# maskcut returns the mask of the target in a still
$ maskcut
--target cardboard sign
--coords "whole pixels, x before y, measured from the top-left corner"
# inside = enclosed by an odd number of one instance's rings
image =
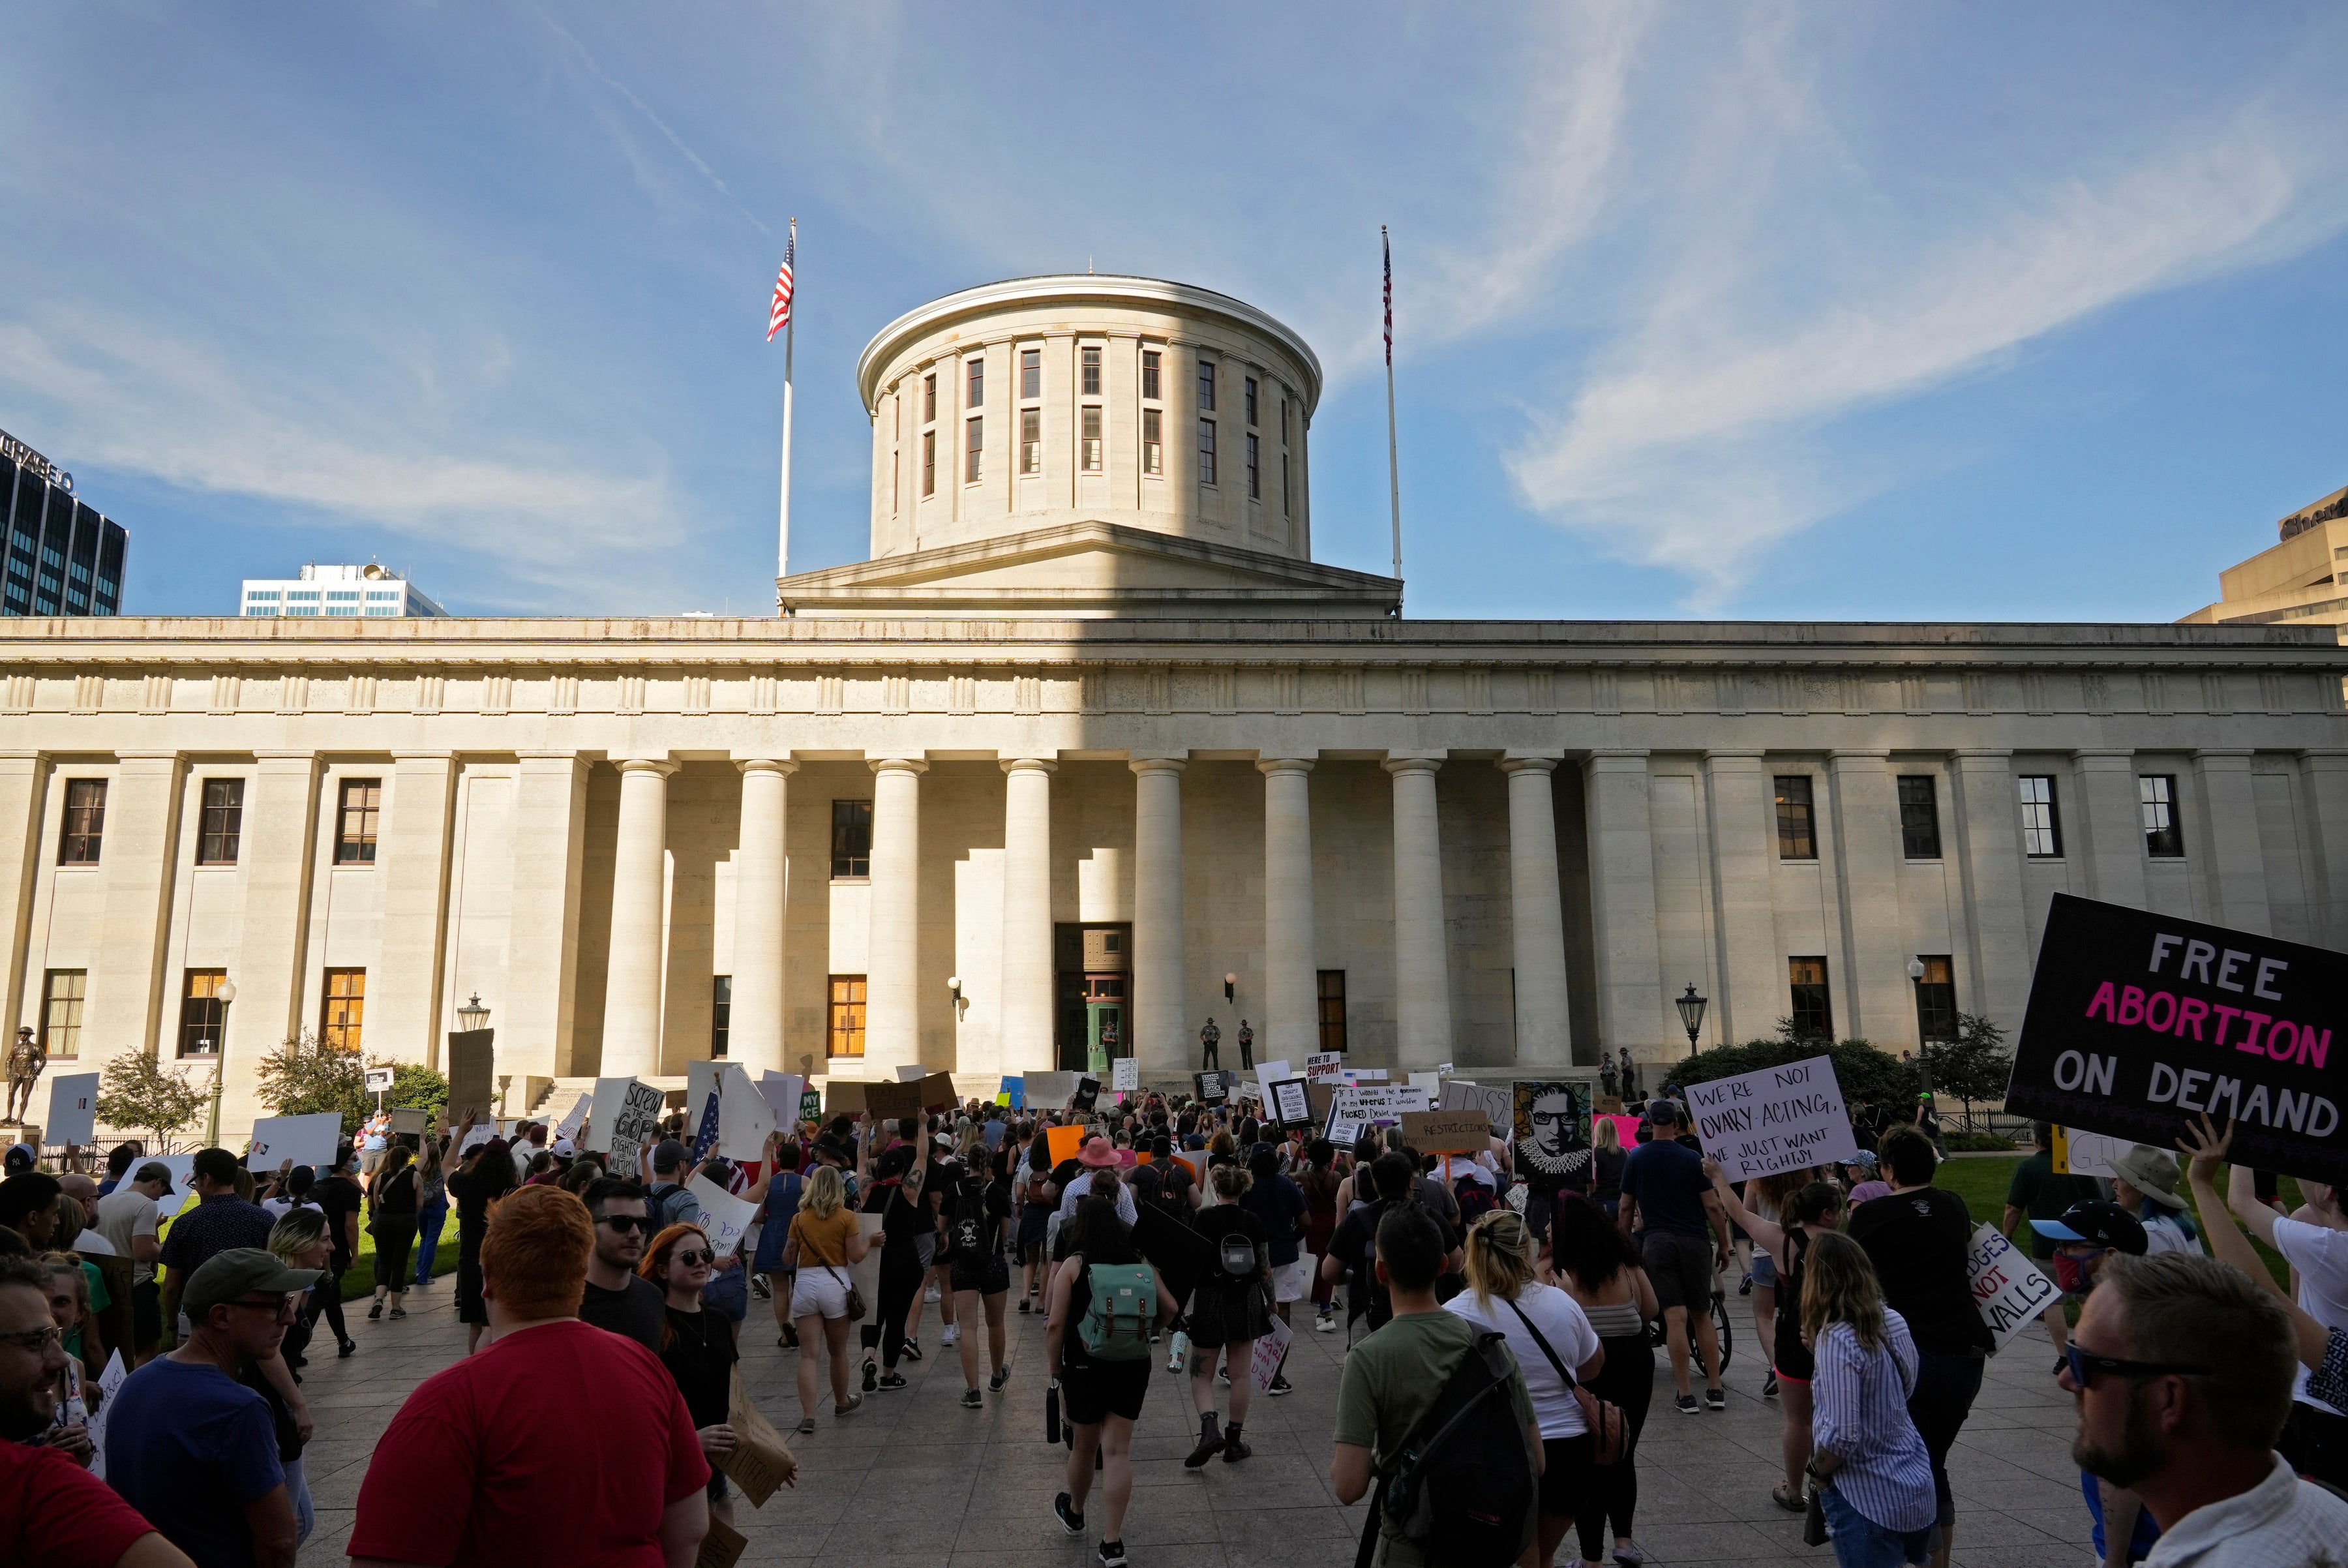
[[[829,1116],[846,1115],[860,1118],[867,1113],[866,1084],[863,1080],[849,1079],[833,1075],[823,1088],[823,1114]]]
[[[330,1167],[334,1161],[342,1130],[342,1119],[338,1112],[324,1112],[302,1116],[264,1118],[254,1121],[251,1147],[244,1164],[247,1170],[256,1172],[273,1171],[288,1159],[296,1166]]]
[[[2024,1326],[2059,1302],[2060,1293],[2054,1284],[2036,1269],[2031,1260],[1989,1223],[1982,1222],[1972,1235],[1968,1263],[1970,1285],[1982,1319],[1997,1336],[1997,1349],[2002,1349]]]
[[[1045,1130],[1047,1155],[1054,1167],[1064,1161],[1075,1158],[1081,1149],[1086,1135],[1086,1129],[1078,1125],[1051,1127]]]
[[[734,1568],[747,1548],[747,1538],[714,1516],[707,1519],[707,1530],[702,1540],[695,1561],[695,1568]]]
[[[489,1119],[494,1108],[494,1029],[450,1032],[447,1037],[449,1096],[444,1117],[449,1125],[459,1125],[469,1112],[480,1119]]]
[[[1510,1084],[1484,1085],[1455,1078],[1444,1083],[1439,1107],[1447,1110],[1479,1110],[1486,1116],[1492,1136],[1506,1139],[1514,1136],[1514,1097]]]
[[[1121,1093],[1138,1092],[1140,1087],[1138,1057],[1117,1057],[1113,1066],[1112,1088]]]
[[[396,1069],[389,1068],[375,1068],[366,1069],[364,1076],[365,1087],[368,1092],[386,1093],[391,1090],[396,1080]]]
[[[950,1112],[961,1105],[951,1074],[942,1072],[924,1074],[917,1082],[922,1108],[925,1112]]]
[[[1305,1077],[1309,1082],[1334,1082],[1340,1076],[1343,1067],[1343,1054],[1338,1052],[1323,1052],[1308,1055],[1305,1063]]]
[[[1624,1112],[1623,1101],[1620,1096],[1601,1094],[1593,1098],[1593,1109],[1599,1113],[1608,1115],[1619,1115]]]
[[[1688,1104],[1699,1139],[1732,1181],[1850,1160],[1858,1149],[1830,1057],[1821,1056],[1686,1088]]]
[[[1290,1325],[1275,1315],[1271,1320],[1271,1332],[1256,1338],[1251,1346],[1250,1372],[1253,1387],[1259,1394],[1268,1391],[1284,1359],[1292,1334]]]
[[[1306,1088],[1309,1109],[1313,1124],[1324,1126],[1334,1103],[1337,1086],[1333,1080],[1315,1081],[1307,1079]]]
[[[390,1130],[393,1134],[421,1136],[428,1130],[429,1113],[422,1108],[394,1108],[390,1113]]]
[[[2231,1158],[2239,1164],[2334,1184],[2348,1182],[2348,1132],[2327,1065],[2336,1032],[2348,1037],[2348,954],[2058,893],[2053,895],[2005,1101],[2008,1113],[2169,1149],[2198,1113],[2207,1112],[2219,1126],[2235,1122]]]
[[[98,1096],[100,1075],[95,1072],[53,1077],[46,1137],[51,1143],[81,1145],[92,1142],[95,1133],[95,1101]]]
[[[554,1129],[554,1137],[577,1139],[592,1107],[592,1093],[582,1093],[577,1096],[569,1110]]]
[[[909,1117],[919,1118],[923,1110],[921,1085],[917,1082],[901,1082],[873,1081],[864,1084],[865,1109],[876,1120],[893,1121]]]
[[[761,1439],[746,1438],[716,1464],[749,1500],[753,1507],[761,1507],[794,1469],[787,1450]]]
[[[1408,1147],[1422,1154],[1474,1154],[1488,1150],[1492,1135],[1488,1119],[1480,1109],[1466,1110],[1437,1110],[1405,1113],[1400,1120]]]
[[[705,1175],[696,1173],[686,1185],[686,1190],[701,1205],[700,1223],[717,1259],[721,1261],[733,1255],[752,1222],[757,1217],[757,1206],[733,1196]]]
[[[1080,1075],[1072,1071],[1029,1071],[1022,1078],[1025,1106],[1038,1109],[1064,1109],[1076,1093]]]
[[[740,1065],[727,1064],[719,1082],[717,1152],[728,1160],[755,1162],[765,1159],[767,1138],[777,1130],[778,1118],[766,1096]]]
[[[1299,1077],[1272,1081],[1268,1086],[1267,1104],[1271,1112],[1282,1128],[1312,1126],[1313,1120],[1305,1080]]]

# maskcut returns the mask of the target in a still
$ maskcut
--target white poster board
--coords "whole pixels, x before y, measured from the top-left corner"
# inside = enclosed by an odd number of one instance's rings
[[[705,1176],[696,1173],[685,1187],[701,1206],[700,1224],[710,1241],[713,1251],[719,1262],[733,1255],[757,1212],[757,1206],[729,1194]]]
[[[2064,1129],[2062,1140],[2065,1160],[2062,1169],[2072,1175],[2111,1180],[2116,1175],[2111,1161],[2125,1156],[2137,1146],[2133,1141],[2106,1134]]]
[[[1261,1063],[1256,1069],[1256,1080],[1254,1089],[1259,1103],[1268,1107],[1271,1103],[1271,1085],[1295,1076],[1286,1059]]]
[[[189,1188],[195,1151],[147,1157],[133,1164],[132,1172],[150,1162],[163,1164],[170,1172],[172,1191],[157,1199],[159,1224],[174,1217],[183,1206],[195,1201]]]
[[[1343,1054],[1335,1051],[1310,1054],[1305,1060],[1304,1076],[1308,1082],[1336,1082],[1343,1072]]]
[[[1969,1282],[1981,1316],[1995,1336],[2001,1351],[2028,1323],[2059,1303],[2060,1293],[2054,1284],[2036,1268],[2032,1261],[1990,1223],[1983,1222],[1973,1232],[1969,1256]]]
[[[576,1139],[592,1108],[592,1093],[582,1093],[575,1099],[570,1109],[554,1129],[554,1137]]]
[[[1250,1371],[1253,1387],[1259,1394],[1268,1391],[1281,1367],[1292,1336],[1290,1325],[1274,1315],[1271,1321],[1271,1332],[1256,1338],[1252,1345]]]
[[[1126,1093],[1138,1092],[1140,1087],[1138,1058],[1130,1056],[1118,1057],[1114,1061],[1112,1088],[1116,1092]]]
[[[365,1088],[369,1093],[388,1092],[393,1088],[396,1079],[396,1069],[389,1068],[366,1068],[365,1075]]]
[[[263,1118],[253,1123],[251,1149],[244,1163],[247,1170],[256,1172],[273,1171],[289,1159],[294,1165],[309,1165],[324,1175],[335,1160],[343,1122],[339,1113],[330,1111],[303,1116]]]
[[[808,1079],[802,1075],[788,1074],[767,1069],[762,1073],[758,1084],[759,1090],[774,1115],[778,1126],[787,1129],[794,1128],[798,1119]]]
[[[777,1129],[778,1119],[771,1104],[742,1067],[729,1064],[721,1076],[717,1152],[731,1161],[756,1161],[764,1159],[767,1137]]]
[[[1455,1078],[1445,1082],[1440,1099],[1440,1108],[1447,1109],[1480,1109],[1485,1113],[1495,1137],[1509,1140],[1514,1135],[1513,1088],[1511,1084],[1484,1085]]]
[[[1430,1098],[1425,1090],[1406,1086],[1371,1085],[1367,1086],[1341,1085],[1333,1091],[1331,1108],[1323,1136],[1341,1150],[1350,1148],[1367,1129],[1399,1124],[1403,1112],[1431,1109]]]
[[[501,1136],[500,1130],[495,1121],[476,1124],[467,1132],[458,1145],[457,1152],[459,1156],[493,1140]]]
[[[868,1241],[868,1250],[862,1261],[849,1265],[844,1273],[867,1305],[868,1315],[876,1308],[879,1299],[879,1276],[883,1247],[880,1233],[883,1215],[860,1212],[856,1217],[859,1233]],[[819,1272],[825,1265],[813,1264]]]
[[[610,1171],[633,1181],[638,1174],[640,1150],[655,1139],[664,1100],[663,1092],[631,1077],[598,1078],[592,1095],[593,1106],[604,1108],[592,1117],[589,1150],[611,1155]]]
[[[1823,1055],[1725,1078],[1688,1086],[1686,1095],[1699,1139],[1732,1181],[1849,1160],[1858,1150],[1830,1057]]]
[[[684,1130],[680,1138],[689,1151],[695,1148],[712,1097],[716,1096],[726,1064],[712,1059],[688,1061]]]
[[[1029,1072],[1023,1075],[1023,1085],[1027,1109],[1035,1110],[1063,1110],[1076,1093],[1081,1074],[1071,1071]]]
[[[106,1471],[105,1433],[108,1418],[114,1406],[114,1397],[129,1376],[120,1350],[112,1352],[97,1386],[102,1396],[98,1408],[90,1414],[87,1423],[87,1435],[95,1451],[89,1472],[103,1480]]]
[[[1388,1075],[1385,1068],[1340,1068],[1339,1079],[1341,1083],[1347,1086],[1383,1084],[1387,1081]]]
[[[81,1073],[51,1078],[52,1089],[49,1112],[43,1137],[48,1143],[83,1145],[92,1142],[95,1133],[95,1107],[100,1075],[97,1073]]]
[[[1432,1096],[1440,1094],[1441,1075],[1435,1071],[1411,1071],[1408,1076],[1409,1086],[1423,1089]]]

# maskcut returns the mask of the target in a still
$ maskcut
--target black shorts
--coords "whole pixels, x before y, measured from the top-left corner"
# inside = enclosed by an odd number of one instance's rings
[[[1645,1233],[1643,1248],[1643,1263],[1661,1308],[1679,1306],[1702,1312],[1709,1302],[1713,1274],[1712,1247],[1708,1238],[1651,1231]]]
[[[1130,1420],[1138,1420],[1149,1387],[1154,1357],[1147,1357],[1132,1361],[1094,1361],[1084,1367],[1066,1367],[1062,1386],[1066,1420],[1081,1426],[1097,1425],[1110,1413]]]
[[[150,1280],[135,1285],[132,1292],[133,1334],[134,1346],[141,1348],[159,1343],[161,1330],[160,1296],[160,1287]]]
[[[1543,1439],[1544,1467],[1540,1481],[1539,1511],[1554,1518],[1573,1516],[1588,1494],[1590,1472],[1594,1463],[1594,1439],[1588,1432],[1570,1438]]]
[[[1007,1262],[1000,1253],[968,1260],[957,1255],[951,1264],[951,1285],[955,1292],[974,1292],[984,1295],[1004,1295],[1009,1288]]]

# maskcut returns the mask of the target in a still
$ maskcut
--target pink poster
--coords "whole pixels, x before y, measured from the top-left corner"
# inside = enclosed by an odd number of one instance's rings
[[[1601,1113],[1592,1116],[1593,1132],[1597,1124],[1611,1121],[1615,1125],[1622,1147],[1626,1150],[1637,1147],[1636,1134],[1643,1119],[1635,1115]]]

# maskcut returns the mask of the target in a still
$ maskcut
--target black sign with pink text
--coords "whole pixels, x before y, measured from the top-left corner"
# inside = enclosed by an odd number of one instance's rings
[[[2348,1181],[2348,1140],[2342,1126],[2343,1077],[2348,1075],[2348,955],[2161,914],[2055,893],[2043,938],[2006,1099],[2008,1112],[2172,1150],[2180,1132],[2199,1112],[2236,1125],[2232,1157],[2256,1168],[2338,1184]],[[2333,1067],[2335,1032],[2342,1065]]]

